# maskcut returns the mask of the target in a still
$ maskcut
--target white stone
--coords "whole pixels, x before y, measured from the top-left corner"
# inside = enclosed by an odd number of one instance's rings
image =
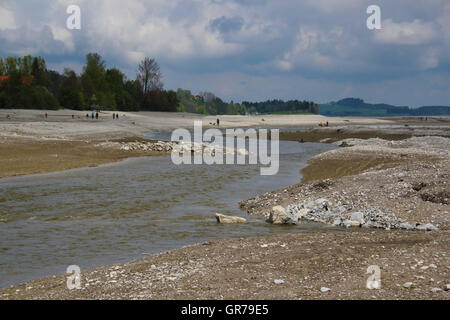
[[[245,223],[248,221],[244,218],[235,216],[230,216],[217,213],[216,214],[216,219],[218,223],[225,224],[232,224]]]
[[[343,223],[346,228],[355,227],[360,227],[361,225],[361,223],[359,221],[345,220]]]
[[[438,229],[432,224],[430,223],[426,224],[422,224],[416,227],[417,230],[422,231],[433,231]]]
[[[350,220],[352,221],[356,221],[360,223],[361,224],[363,224],[365,222],[364,218],[364,214],[360,212],[355,212],[351,215]]]
[[[281,224],[295,224],[298,222],[298,218],[288,214],[285,209],[281,206],[274,206],[270,212],[269,217],[267,220],[267,222],[280,225]]]

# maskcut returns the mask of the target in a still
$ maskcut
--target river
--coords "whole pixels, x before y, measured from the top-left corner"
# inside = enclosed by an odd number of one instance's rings
[[[250,236],[265,236],[283,232],[309,232],[331,227],[308,223],[297,226],[273,226],[256,217],[250,217],[239,209],[238,202],[260,194],[300,182],[300,171],[311,156],[336,148],[327,144],[280,141],[280,170],[276,176],[261,176],[259,167],[255,165],[174,165],[169,156],[135,158],[112,164],[55,173],[0,179],[0,289],[49,275],[65,273],[68,265],[79,265],[82,270],[136,259],[148,254],[160,252],[196,243],[226,238]],[[215,213],[239,215],[249,219],[249,223],[240,225],[220,225],[215,222]]]

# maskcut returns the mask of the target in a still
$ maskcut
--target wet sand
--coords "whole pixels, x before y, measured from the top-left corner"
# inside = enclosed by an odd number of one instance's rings
[[[123,160],[130,157],[151,156],[161,155],[159,152],[132,150],[126,152],[120,149],[103,147],[98,142],[71,140],[39,140],[24,138],[9,138],[0,140],[0,178],[53,172],[86,167],[91,167]],[[127,141],[130,139],[121,139],[117,141]]]

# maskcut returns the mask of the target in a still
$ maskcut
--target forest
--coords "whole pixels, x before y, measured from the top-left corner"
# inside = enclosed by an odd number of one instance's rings
[[[57,109],[62,108],[78,110],[104,110],[186,112],[210,115],[223,115],[227,114],[236,115],[282,113],[318,113],[318,107],[314,102],[293,100],[288,101],[278,100],[269,100],[265,102],[246,102],[238,103],[224,101],[213,93],[204,91],[193,95],[190,90],[178,89],[177,91],[164,89],[163,78],[159,65],[156,60],[148,57],[142,60],[137,67],[136,79],[127,79],[126,75],[117,68],[107,68],[105,61],[98,53],[87,53],[86,61],[81,74],[77,74],[73,69],[65,68],[62,74],[56,71],[48,69],[45,60],[41,57],[29,56],[0,58],[0,108],[13,109]]]

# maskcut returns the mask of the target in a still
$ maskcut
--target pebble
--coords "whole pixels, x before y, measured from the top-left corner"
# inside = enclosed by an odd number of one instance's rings
[[[331,289],[326,287],[323,287],[319,290],[323,293],[327,292],[330,291],[331,291]]]
[[[408,289],[412,289],[416,287],[416,285],[412,282],[407,282],[403,284],[403,287]]]
[[[283,284],[286,282],[284,280],[280,280],[278,279],[273,281],[275,282],[273,283],[278,284]]]

